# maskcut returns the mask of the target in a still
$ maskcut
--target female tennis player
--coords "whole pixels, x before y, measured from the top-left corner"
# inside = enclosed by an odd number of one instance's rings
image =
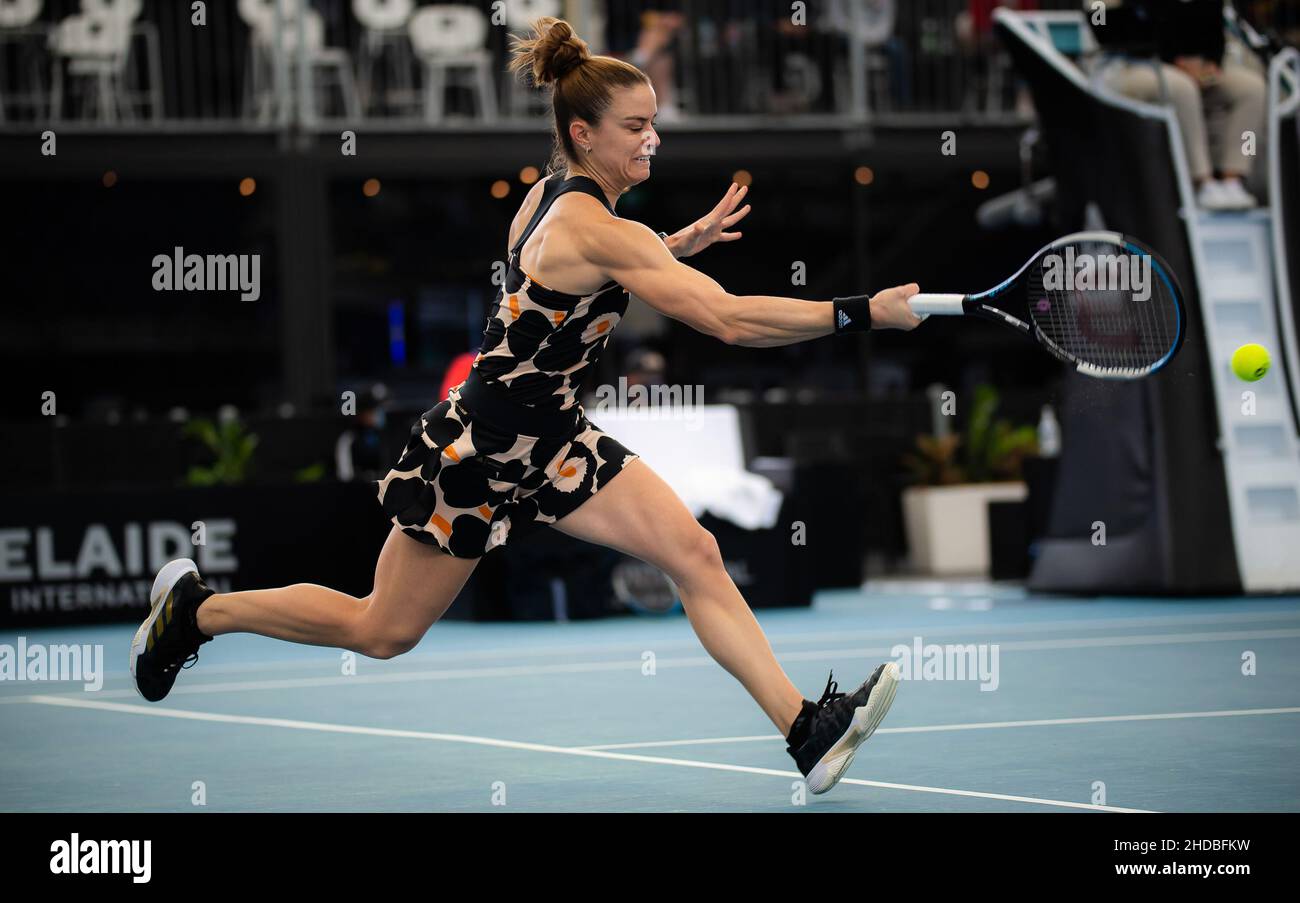
[[[774,346],[874,328],[912,329],[921,322],[906,304],[916,284],[825,302],[766,296],[736,296],[678,259],[742,235],[730,230],[751,208],[736,209],[747,190],[733,184],[712,212],[670,237],[616,215],[619,195],[648,179],[659,138],[655,128],[656,98],[646,74],[624,61],[591,54],[566,21],[545,17],[535,23],[532,38],[515,40],[511,71],[528,70],[538,86],[551,87],[556,143],[549,176],[530,189],[510,228],[508,277],[495,302],[471,375],[414,423],[402,457],[376,487],[380,503],[394,525],[378,559],[372,593],[361,599],[314,584],[217,594],[204,584],[192,560],[165,564],[153,584],[151,613],[136,635],[129,658],[138,691],[151,702],[166,697],[180,669],[197,660],[198,646],[223,633],[249,632],[305,644],[338,647],[383,660],[411,650],[451,604],[485,551],[548,525],[586,541],[608,546],[657,566],[675,582],[690,623],[709,654],[744,686],[779,730],[813,794],[831,789],[889,708],[896,689],[897,665],[882,663],[853,693],[841,693],[830,678],[818,703],[804,698],[783,672],[753,614],[725,570],[715,538],[698,523],[672,489],[632,452],[588,421],[574,393],[616,328],[632,293],[662,313],[731,345]]]

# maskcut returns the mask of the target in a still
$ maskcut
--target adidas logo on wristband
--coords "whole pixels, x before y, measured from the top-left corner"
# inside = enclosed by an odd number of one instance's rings
[[[861,295],[832,299],[834,311],[834,326],[836,334],[843,334],[854,332],[870,331],[872,327],[872,321],[870,305],[870,295]]]

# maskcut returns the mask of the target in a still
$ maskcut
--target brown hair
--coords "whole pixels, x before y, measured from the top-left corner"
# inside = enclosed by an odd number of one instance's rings
[[[507,67],[513,73],[530,71],[534,87],[551,88],[555,143],[546,173],[562,172],[571,160],[579,162],[580,158],[569,133],[569,125],[577,117],[596,127],[609,107],[614,89],[651,83],[647,75],[634,66],[616,58],[591,54],[586,42],[579,38],[567,21],[548,16],[538,18],[533,24],[533,38],[512,37],[512,58]]]

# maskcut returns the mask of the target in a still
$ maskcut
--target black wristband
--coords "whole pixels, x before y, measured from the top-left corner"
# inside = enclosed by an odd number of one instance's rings
[[[832,299],[835,331],[837,335],[860,331],[870,331],[872,327],[870,307],[870,295],[859,295]]]

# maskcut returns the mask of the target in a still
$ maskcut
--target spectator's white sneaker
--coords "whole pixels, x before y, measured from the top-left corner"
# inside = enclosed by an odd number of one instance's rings
[[[1218,211],[1231,209],[1230,202],[1225,198],[1223,186],[1218,180],[1208,179],[1199,188],[1197,194],[1197,205],[1203,209],[1213,211]]]
[[[1258,202],[1250,193],[1246,191],[1240,180],[1234,179],[1220,181],[1221,193],[1231,208],[1240,210],[1251,209],[1257,206]]]
[[[1198,190],[1197,204],[1204,209],[1214,211],[1235,211],[1249,209],[1257,205],[1256,201],[1242,186],[1239,180],[1224,181],[1212,179],[1207,179]]]

